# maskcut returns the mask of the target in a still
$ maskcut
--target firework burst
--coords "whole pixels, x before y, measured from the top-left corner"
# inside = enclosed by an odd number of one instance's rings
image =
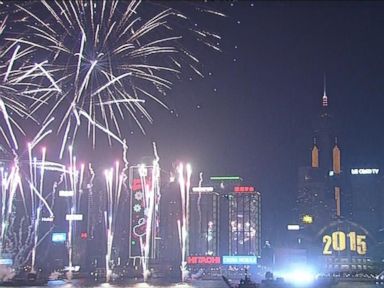
[[[27,119],[36,121],[32,115],[36,111],[33,109],[29,109],[30,103],[44,103],[44,96],[53,91],[58,92],[58,87],[53,85],[54,81],[50,75],[44,67],[47,62],[31,63],[29,56],[33,49],[29,46],[8,41],[7,35],[9,34],[13,25],[24,20],[13,20],[11,25],[8,16],[0,15],[0,112],[2,120],[0,127],[0,131],[7,145],[12,149],[17,150],[19,147],[16,135],[14,131],[15,127],[19,131],[24,134],[21,124],[21,119]],[[0,7],[4,9],[4,4],[0,3]],[[41,85],[47,80],[46,86]]]
[[[162,96],[172,87],[171,77],[179,74],[185,62],[179,60],[184,57],[190,60],[189,67],[195,72],[202,75],[198,68],[198,59],[191,53],[181,47],[181,34],[175,29],[181,26],[179,22],[188,19],[183,14],[174,9],[152,3],[137,1],[95,1],[91,0],[79,1],[42,1],[29,8],[16,4],[17,8],[23,11],[29,20],[28,28],[32,32],[26,37],[11,39],[16,43],[25,43],[49,57],[50,64],[48,70],[49,75],[53,74],[52,83],[62,92],[55,94],[52,110],[46,115],[45,122],[53,116],[60,119],[58,132],[64,134],[61,155],[68,138],[75,139],[82,122],[86,123],[88,133],[95,146],[96,130],[100,129],[106,133],[110,142],[112,138],[121,140],[123,132],[121,126],[128,116],[132,117],[144,134],[144,128],[141,123],[142,117],[152,123],[152,117],[144,105],[147,100],[151,100],[167,108]],[[191,28],[190,32],[201,38],[220,38],[214,34]],[[35,101],[33,109],[43,104]],[[212,47],[217,47],[207,41],[201,41]]]

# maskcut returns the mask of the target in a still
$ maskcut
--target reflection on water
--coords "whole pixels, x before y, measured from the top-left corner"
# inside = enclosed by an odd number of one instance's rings
[[[192,283],[172,283],[172,284],[164,282],[160,282],[144,283],[140,282],[128,281],[124,283],[113,284],[105,283],[100,283],[88,282],[79,280],[75,280],[70,283],[68,283],[61,281],[50,281],[48,286],[52,288],[69,288],[90,287],[111,288],[115,287],[120,288],[128,287],[137,288],[195,288],[199,287],[210,288],[225,288],[227,287],[223,281],[219,280],[205,280],[195,281]]]
[[[48,287],[53,288],[73,288],[88,287],[111,288],[151,288],[215,288],[225,288],[227,287],[223,281],[217,280],[207,280],[195,281],[192,283],[175,283],[171,284],[163,282],[147,283],[129,282],[125,283],[113,284],[104,283],[100,284],[92,282],[88,282],[77,280],[70,283],[67,283],[63,281],[53,281],[49,282]],[[360,283],[342,282],[344,283],[339,283],[333,288],[377,288],[381,287],[384,288],[384,285],[377,285],[364,283]]]
[[[363,283],[358,283],[345,282],[341,283],[337,283],[339,284],[334,287],[337,288],[363,288],[380,287],[384,287],[384,285],[378,285]]]

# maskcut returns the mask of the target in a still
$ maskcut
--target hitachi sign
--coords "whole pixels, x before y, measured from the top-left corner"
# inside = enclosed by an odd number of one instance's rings
[[[221,262],[221,258],[217,256],[189,256],[187,259],[187,264],[220,264]]]
[[[375,175],[379,174],[379,169],[375,169],[366,168],[362,169],[351,169],[351,174],[354,175]]]

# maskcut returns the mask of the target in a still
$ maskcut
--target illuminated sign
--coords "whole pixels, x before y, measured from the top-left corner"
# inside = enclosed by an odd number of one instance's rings
[[[4,258],[6,259],[0,259],[0,265],[13,265],[13,261],[12,259],[8,259]]]
[[[53,222],[54,221],[54,217],[42,217],[41,220],[43,222]]]
[[[74,191],[70,190],[60,190],[59,192],[59,196],[62,197],[70,197],[74,196]]]
[[[85,240],[89,237],[88,236],[87,232],[81,232],[80,237],[81,239]]]
[[[194,192],[198,192],[202,193],[213,192],[214,190],[214,188],[212,187],[193,187],[192,190]]]
[[[187,259],[187,264],[220,264],[221,262],[221,261],[220,257],[216,256],[189,256]]]
[[[296,224],[289,224],[288,226],[287,224],[287,229],[291,231],[295,231],[300,230],[300,226]]]
[[[332,255],[334,251],[337,252],[348,250],[356,253],[360,255],[364,255],[367,254],[367,247],[366,236],[358,234],[352,231],[346,234],[342,231],[336,231],[329,235],[327,234],[323,236],[323,255]]]
[[[331,255],[335,252],[348,251],[356,252],[359,255],[365,255],[367,252],[366,235],[362,235],[355,233],[357,232],[352,231],[346,234],[345,232],[341,231],[336,231],[328,235],[329,234],[323,235],[322,239],[323,243],[323,255]]]
[[[222,258],[222,262],[223,264],[232,265],[246,265],[257,264],[257,257],[255,256],[223,256]]]
[[[69,271],[78,272],[80,270],[80,266],[65,266],[64,269],[64,271]]]
[[[214,176],[210,177],[210,180],[217,181],[232,180],[242,180],[242,178],[238,176]]]
[[[142,257],[143,250],[142,249],[143,245],[146,241],[146,236],[148,232],[153,236],[151,242],[147,244],[152,247],[156,238],[159,234],[159,210],[155,208],[151,215],[153,223],[152,227],[147,227],[147,221],[149,221],[149,205],[151,205],[148,197],[154,197],[153,202],[154,207],[158,207],[160,202],[160,196],[157,190],[156,180],[152,181],[152,177],[157,177],[157,170],[151,166],[139,165],[137,166],[133,166],[129,168],[130,197],[129,202],[129,218],[131,223],[128,235],[128,257],[131,259],[137,259]],[[150,259],[152,257],[153,249],[150,249],[149,254]]]
[[[65,242],[66,240],[66,233],[52,233],[52,242],[61,243]]]
[[[249,192],[255,192],[255,190],[253,186],[238,186],[234,187],[234,192],[238,193]]]
[[[375,175],[379,174],[379,169],[375,169],[366,168],[362,169],[351,169],[351,174],[354,175]]]
[[[82,221],[83,219],[83,215],[81,214],[67,214],[66,216],[66,220],[69,221]]]
[[[308,214],[304,215],[302,218],[302,222],[306,224],[312,224],[313,222],[313,216]]]

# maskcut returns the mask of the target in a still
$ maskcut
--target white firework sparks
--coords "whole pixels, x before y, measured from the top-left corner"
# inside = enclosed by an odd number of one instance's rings
[[[44,98],[50,93],[59,91],[58,87],[48,71],[43,66],[47,64],[46,60],[40,63],[31,63],[29,58],[32,48],[22,43],[16,43],[8,41],[7,35],[8,29],[12,24],[7,25],[10,21],[7,15],[0,20],[0,113],[3,121],[0,127],[0,131],[7,145],[12,149],[17,150],[19,147],[17,138],[14,130],[15,128],[19,131],[24,134],[24,131],[21,126],[21,120],[24,119],[36,121],[33,116],[36,109],[29,109],[30,103],[39,103],[39,105],[45,103]],[[1,3],[0,8],[4,8]]]
[[[45,71],[54,88],[62,92],[55,95],[52,108],[45,119],[49,119],[53,114],[60,121],[58,132],[63,131],[63,147],[66,143],[68,138],[75,139],[83,119],[95,146],[96,130],[108,131],[107,135],[109,140],[121,138],[124,133],[121,123],[125,122],[127,115],[131,116],[144,133],[144,128],[141,123],[141,117],[152,123],[152,117],[144,105],[147,100],[154,101],[167,109],[166,103],[158,97],[164,95],[166,90],[172,87],[172,76],[179,74],[184,63],[179,57],[190,59],[187,65],[195,72],[202,75],[195,63],[200,62],[192,53],[183,48],[180,43],[183,36],[177,30],[180,21],[186,21],[188,17],[174,9],[168,8],[154,2],[106,0],[100,1],[89,0],[81,1],[43,1],[25,8],[22,4],[15,4],[29,19],[28,26],[30,32],[27,36],[9,39],[17,43],[23,43],[40,52],[35,54],[49,55],[52,62]],[[207,40],[213,38],[217,43],[218,35],[195,29],[188,29],[199,41],[214,48],[218,48]],[[33,108],[40,107],[41,103],[35,102]]]
[[[182,280],[185,281],[188,276],[187,264],[188,248],[189,244],[188,241],[189,235],[188,237],[189,227],[189,199],[191,182],[190,181],[192,173],[192,169],[190,164],[188,164],[184,167],[183,163],[180,163],[177,168],[178,176],[178,180],[180,188],[181,199],[182,217],[181,221],[178,221],[179,237],[181,250],[181,254],[182,258],[181,263]]]

